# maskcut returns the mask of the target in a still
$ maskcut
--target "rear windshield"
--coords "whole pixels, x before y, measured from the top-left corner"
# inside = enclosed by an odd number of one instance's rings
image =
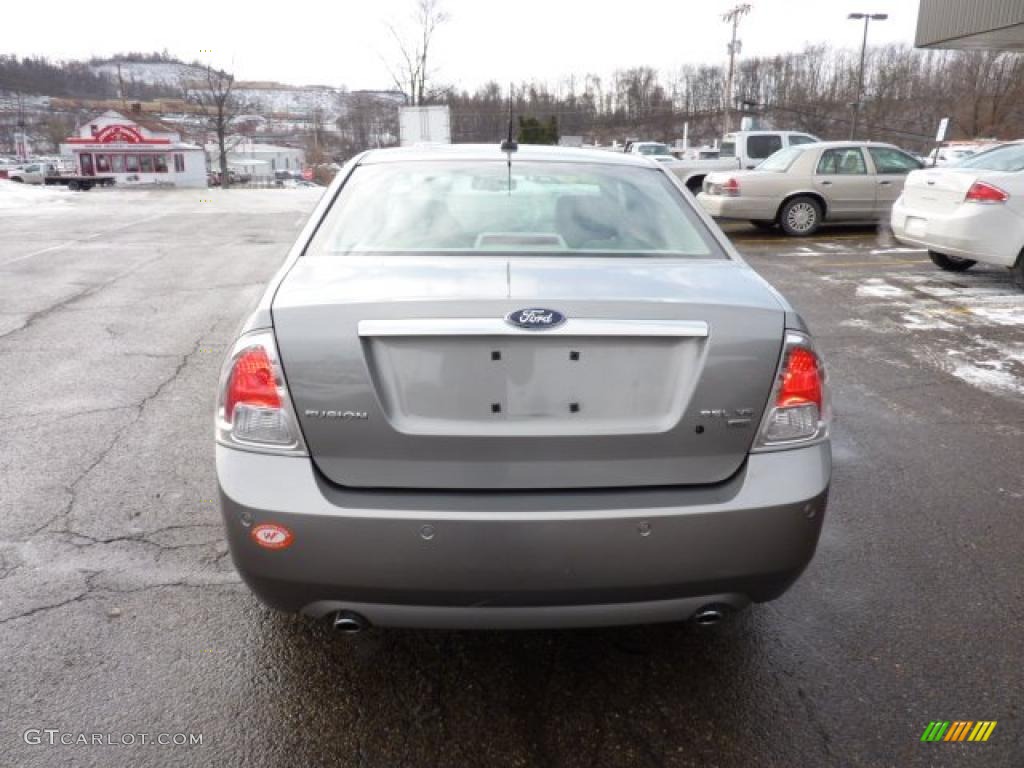
[[[1024,170],[1024,143],[1006,145],[994,148],[972,156],[959,162],[958,167],[1007,172],[1018,172]]]
[[[758,165],[757,170],[777,172],[786,172],[804,150],[797,147],[792,147],[783,150],[777,151]]]
[[[491,253],[592,254],[710,258],[726,258],[677,188],[658,169],[598,164],[529,162],[512,162],[510,171],[503,157],[500,161],[439,161],[371,164],[357,167],[344,185],[306,252],[316,255],[340,255],[374,253]]]

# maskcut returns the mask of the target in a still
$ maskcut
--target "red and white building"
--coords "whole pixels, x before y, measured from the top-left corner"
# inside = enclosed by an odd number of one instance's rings
[[[140,117],[130,119],[116,111],[108,111],[81,126],[76,135],[69,137],[61,147],[61,155],[72,155],[77,173],[86,176],[114,176],[119,186],[161,183],[181,187],[207,187],[207,170],[205,154],[201,147],[183,142],[179,133],[167,125]]]

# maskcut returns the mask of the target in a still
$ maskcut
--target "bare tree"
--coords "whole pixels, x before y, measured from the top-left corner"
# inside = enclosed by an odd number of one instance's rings
[[[399,56],[396,64],[388,69],[398,90],[406,94],[409,105],[421,105],[428,96],[427,85],[430,79],[429,56],[432,41],[436,30],[450,19],[449,14],[443,10],[441,0],[415,0],[415,10],[412,16],[413,30],[404,31],[391,22],[387,26],[397,46]]]
[[[391,146],[397,143],[398,129],[398,110],[395,102],[372,92],[357,92],[349,93],[346,102],[345,115],[336,122],[345,154],[352,154],[374,147]]]
[[[65,113],[52,113],[43,120],[39,128],[55,154],[58,150],[61,144],[70,136],[75,129],[75,119]]]
[[[204,131],[215,133],[218,150],[221,184],[226,187],[230,185],[230,177],[228,165],[229,137],[233,121],[241,113],[244,106],[234,91],[235,79],[232,74],[208,66],[202,70],[192,67],[182,70],[181,81],[184,101],[196,107],[202,120]]]

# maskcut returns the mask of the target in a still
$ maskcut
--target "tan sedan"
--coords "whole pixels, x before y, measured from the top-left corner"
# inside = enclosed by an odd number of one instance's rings
[[[901,193],[908,172],[924,167],[921,162],[893,145],[870,142],[821,142],[790,147],[777,152],[765,160],[754,170],[711,173],[704,180],[703,191],[696,197],[704,209],[715,218],[748,220],[765,230],[778,225],[790,236],[812,235],[825,221],[887,219],[894,203]]]

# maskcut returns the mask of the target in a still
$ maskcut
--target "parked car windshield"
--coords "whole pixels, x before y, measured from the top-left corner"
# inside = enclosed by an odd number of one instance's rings
[[[667,146],[663,144],[643,144],[639,146],[639,154],[646,155],[670,155],[670,152]]]
[[[791,147],[776,152],[756,166],[757,170],[776,172],[786,172],[804,150],[798,147]]]
[[[315,255],[379,253],[496,252],[725,258],[680,192],[660,170],[607,164],[512,162],[511,168],[501,161],[436,161],[370,164],[357,167],[343,187],[307,252]]]
[[[1000,146],[972,156],[961,161],[957,167],[1009,172],[1018,172],[1024,170],[1024,143]]]

